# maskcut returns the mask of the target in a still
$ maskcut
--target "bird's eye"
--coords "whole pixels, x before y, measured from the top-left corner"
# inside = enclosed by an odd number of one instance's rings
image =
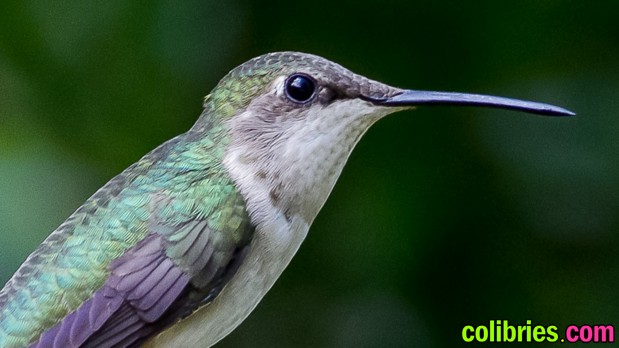
[[[293,101],[299,103],[304,103],[308,101],[312,98],[314,94],[316,89],[314,80],[308,76],[300,74],[293,74],[286,79],[285,86],[285,91],[288,98]]]

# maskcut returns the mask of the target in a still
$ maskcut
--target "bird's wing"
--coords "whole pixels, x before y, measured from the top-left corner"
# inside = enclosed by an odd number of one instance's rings
[[[145,339],[214,298],[235,271],[251,238],[253,231],[242,198],[230,180],[219,170],[199,171],[184,169],[175,171],[162,164],[153,172],[151,160],[147,157],[114,179],[94,195],[34,252],[0,293],[0,347],[134,347]],[[138,170],[141,165],[149,170]]]

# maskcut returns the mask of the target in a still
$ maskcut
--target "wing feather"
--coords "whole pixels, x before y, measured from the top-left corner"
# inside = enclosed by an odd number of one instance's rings
[[[200,222],[190,222],[182,225],[178,232],[185,235],[176,245],[177,251],[186,257],[176,262],[166,254],[166,247],[171,242],[160,234],[150,234],[110,264],[110,275],[101,289],[97,290],[92,297],[41,336],[40,340],[30,347],[42,348],[47,347],[132,347],[174,321],[187,315],[204,303],[204,299],[212,300],[221,289],[222,285],[235,269],[229,265],[236,262],[248,241],[233,248],[218,248],[212,232],[208,230],[208,224]],[[191,275],[182,270],[183,266],[189,271],[196,270],[197,283],[204,286],[193,284]],[[183,243],[189,239],[193,243]]]
[[[215,143],[203,134],[189,132],[163,144],[103,186],[45,240],[23,264],[0,292],[0,346],[61,347],[128,347],[137,345],[146,338],[177,320],[190,314],[199,306],[213,299],[236,270],[254,233],[242,198],[221,164],[222,149],[213,149]]]

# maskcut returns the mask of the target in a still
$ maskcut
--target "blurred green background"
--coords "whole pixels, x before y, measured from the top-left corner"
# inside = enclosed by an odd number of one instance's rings
[[[579,117],[568,119],[546,118],[507,111],[456,107],[424,108],[391,116],[375,125],[358,145],[332,194],[291,266],[246,322],[218,347],[452,347],[462,345],[461,327],[501,319],[517,325],[532,319],[533,325],[618,324],[619,225],[619,33],[617,1],[475,1],[314,1],[310,2],[278,1],[149,1],[38,1],[3,1],[0,5],[0,282],[5,282],[32,250],[97,188],[158,144],[188,129],[201,111],[202,99],[227,71],[254,56],[271,51],[296,50],[319,54],[373,79],[408,88],[486,93],[553,103],[576,111]]]

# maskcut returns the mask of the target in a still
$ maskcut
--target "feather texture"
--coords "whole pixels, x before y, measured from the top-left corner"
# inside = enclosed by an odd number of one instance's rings
[[[197,130],[193,129],[163,144],[110,181],[93,195],[34,251],[0,292],[0,347],[75,347],[79,346],[118,347],[131,346],[178,319],[188,315],[204,302],[214,297],[236,269],[234,265],[251,238],[253,232],[243,199],[220,162],[226,145],[225,113],[216,113],[222,118],[212,117]],[[206,104],[205,113],[211,108]]]

